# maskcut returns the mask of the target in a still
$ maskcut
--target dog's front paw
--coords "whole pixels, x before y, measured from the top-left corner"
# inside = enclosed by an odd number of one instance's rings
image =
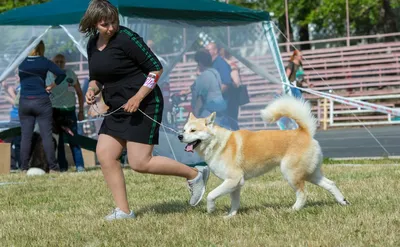
[[[216,209],[216,207],[215,202],[211,201],[207,201],[207,213],[209,213],[209,214],[214,212]]]
[[[343,201],[340,202],[340,204],[345,206],[350,205],[352,204],[344,198]]]
[[[232,218],[234,215],[229,215],[231,214],[224,216],[223,217],[224,220],[228,220]]]
[[[292,210],[297,211],[298,211],[303,208],[303,205],[301,205],[297,203],[292,206]]]
[[[231,212],[227,215],[222,217],[226,220],[231,219],[233,217],[237,214],[237,211],[233,211],[235,212]]]

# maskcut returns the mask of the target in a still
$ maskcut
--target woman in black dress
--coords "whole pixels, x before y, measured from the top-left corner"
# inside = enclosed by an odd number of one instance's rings
[[[109,108],[108,112],[112,114],[105,117],[100,129],[96,152],[105,179],[113,195],[117,208],[105,218],[109,220],[136,217],[128,206],[124,176],[118,159],[121,154],[123,147],[127,148],[129,163],[132,169],[141,173],[147,173],[179,176],[187,179],[191,194],[190,203],[193,207],[198,204],[205,192],[205,187],[209,173],[208,168],[194,169],[169,158],[158,156],[152,156],[153,145],[158,144],[159,130],[159,125],[142,113],[161,123],[163,107],[163,99],[160,88],[156,84],[162,72],[162,65],[138,34],[125,27],[119,25],[118,11],[111,3],[105,0],[92,0],[80,23],[80,31],[90,36],[87,48],[90,82],[86,97],[87,104],[93,104],[95,95],[102,93],[105,103]]]

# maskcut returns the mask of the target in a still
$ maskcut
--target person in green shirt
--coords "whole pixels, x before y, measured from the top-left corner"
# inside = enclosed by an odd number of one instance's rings
[[[52,90],[51,102],[54,110],[59,112],[63,116],[71,120],[72,124],[71,129],[75,135],[77,133],[77,120],[82,121],[84,118],[83,104],[84,100],[80,84],[76,75],[71,69],[65,69],[66,60],[63,54],[58,54],[53,58],[53,62],[63,70],[65,71],[66,77],[63,82]],[[71,150],[76,167],[76,171],[81,172],[85,171],[82,153],[80,146],[76,144],[68,138],[68,142]],[[58,153],[58,160],[60,168],[60,171],[68,171],[68,165],[65,153],[64,137],[61,133],[59,136]],[[48,84],[54,80],[54,74],[49,73],[46,80]],[[78,96],[78,106],[79,104],[78,118],[76,115],[76,96]]]

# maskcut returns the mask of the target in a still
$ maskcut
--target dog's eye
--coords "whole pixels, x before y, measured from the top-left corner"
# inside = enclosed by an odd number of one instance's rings
[[[195,132],[196,130],[195,129],[191,129],[190,132]]]

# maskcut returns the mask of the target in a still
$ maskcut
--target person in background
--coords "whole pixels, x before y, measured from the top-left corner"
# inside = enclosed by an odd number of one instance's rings
[[[65,56],[61,54],[57,54],[53,59],[53,61],[59,68],[65,72],[66,76],[64,80],[57,87],[52,90],[52,95],[51,100],[53,108],[62,116],[69,120],[71,120],[72,124],[70,128],[76,136],[78,133],[78,129],[77,120],[82,121],[84,118],[84,111],[83,107],[84,101],[83,95],[79,81],[74,71],[65,68],[66,61]],[[80,146],[69,138],[68,141],[73,157],[77,172],[81,172],[85,171],[84,166],[84,162]],[[62,134],[59,135],[58,152],[58,160],[61,172],[64,172],[68,170],[68,163],[66,158],[64,140],[65,136]],[[47,83],[54,81],[54,75],[49,72],[47,79]],[[78,98],[79,109],[77,118],[76,111],[76,95]]]
[[[222,94],[222,84],[220,76],[218,72],[212,66],[212,59],[210,55],[207,50],[201,50],[195,53],[195,60],[197,63],[200,74],[197,78],[194,83],[191,87],[192,99],[192,109],[195,116],[200,118],[204,118],[215,112],[217,113],[216,122],[218,124],[222,127],[229,127],[229,120],[226,118],[225,113],[227,106],[226,102]]]
[[[7,101],[11,104],[10,117],[10,122],[19,123],[18,107],[19,103],[20,93],[20,85],[18,73],[18,70],[15,70],[15,85],[7,85],[5,81],[1,82],[4,88],[7,95],[5,97]],[[20,150],[21,136],[19,135],[14,137],[10,140],[11,142],[11,171],[16,171],[20,168],[21,164],[20,159]]]
[[[50,91],[57,85],[61,83],[66,77],[65,72],[58,68],[56,64],[44,57],[45,46],[42,40],[38,45],[31,51],[29,55],[19,66],[19,73],[21,89],[19,107],[19,116],[21,127],[21,167],[24,172],[29,169],[29,163],[31,152],[32,140],[35,122],[37,121],[38,123],[43,144],[50,173],[59,171],[59,166],[56,160],[52,132],[53,110],[49,95]],[[53,72],[56,76],[55,82],[46,87],[45,79],[48,71]]]
[[[81,85],[82,94],[85,96],[89,86],[89,78],[87,77],[85,77]],[[90,123],[88,122],[82,124],[78,124],[78,134],[83,135],[85,134],[84,127],[84,125],[90,125]],[[85,116],[90,116],[89,113],[89,108],[87,104],[83,106],[85,107],[84,108]]]
[[[210,42],[206,47],[212,58],[213,64],[211,66],[219,72],[222,82],[222,89],[223,95],[227,103],[226,115],[229,120],[230,124],[230,130],[239,130],[238,119],[238,107],[237,100],[235,97],[234,88],[236,87],[232,79],[231,74],[232,70],[230,65],[219,55],[219,51],[216,43]]]
[[[290,58],[289,62],[286,68],[286,74],[288,78],[290,83],[294,86],[301,88],[306,84],[308,85],[311,89],[313,85],[306,82],[304,78],[304,71],[302,63],[302,54],[299,50],[295,50]],[[297,88],[291,87],[291,92],[294,97],[298,98],[302,98],[302,94],[301,90]]]
[[[2,82],[2,85],[4,89],[5,94],[7,94],[3,97],[11,104],[10,117],[10,121],[15,122],[19,122],[18,109],[19,100],[20,94],[20,82],[18,73],[19,73],[17,68],[15,71],[15,82],[13,85],[7,84],[6,80]]]
[[[219,51],[220,56],[228,63],[231,69],[231,75],[232,81],[235,87],[239,87],[241,83],[240,73],[240,69],[237,63],[238,62],[234,60],[232,55],[226,50],[223,48],[222,47]]]
[[[88,89],[89,85],[89,78],[87,77],[86,76],[83,80],[81,88],[82,94],[85,95]]]
[[[231,91],[230,96],[236,99],[238,96],[238,91],[234,89],[237,88],[241,85],[240,69],[237,63],[229,52],[223,48],[222,47],[219,51],[220,56],[228,63],[231,69],[231,73],[230,74],[232,79],[233,85],[233,90],[231,87]],[[239,129],[238,122],[239,111],[240,105],[239,105],[237,100],[235,100],[230,103],[228,112],[230,112],[232,116],[232,118],[236,120],[235,123],[235,128]]]

